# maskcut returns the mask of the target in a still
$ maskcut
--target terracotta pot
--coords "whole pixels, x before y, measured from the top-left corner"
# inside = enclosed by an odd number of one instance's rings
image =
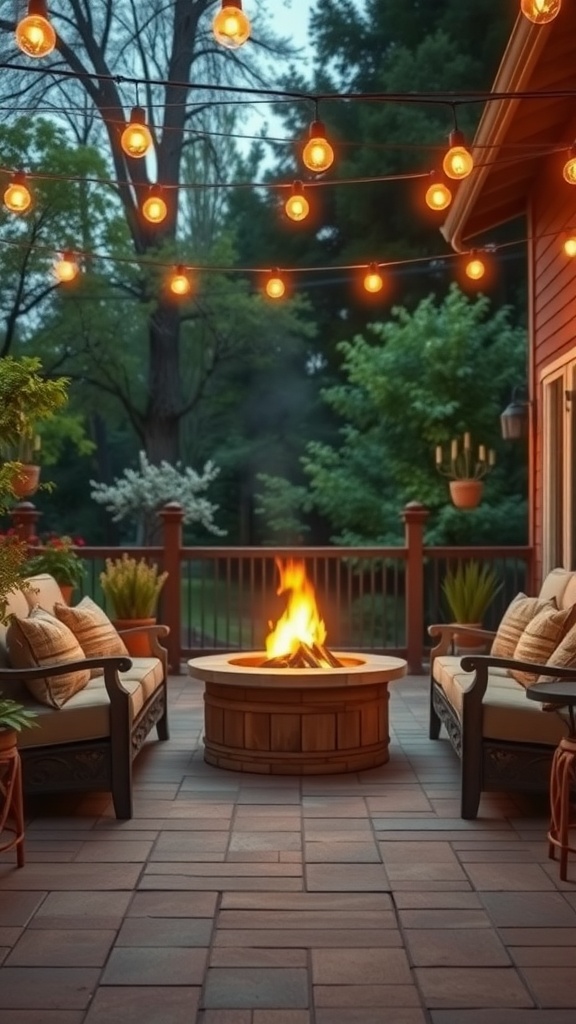
[[[17,744],[17,731],[11,728],[0,726],[0,751],[6,751],[14,748]]]
[[[20,498],[34,494],[38,488],[40,475],[40,466],[31,464],[22,464],[19,470],[14,472],[11,484],[14,495]]]
[[[455,631],[453,637],[455,654],[461,654],[482,653],[485,649],[485,644],[480,638],[467,636],[466,634]],[[468,626],[471,628],[482,628],[482,622],[475,622],[473,623],[457,623],[463,627]]]
[[[128,637],[124,636],[122,638],[128,650],[129,654],[135,657],[148,657],[152,656],[149,637],[144,633],[139,633]],[[112,620],[115,627],[120,633],[123,630],[135,628],[141,626],[148,626],[156,624],[156,617],[151,618],[133,619],[118,619]]]
[[[71,605],[72,596],[74,589],[74,585],[61,583],[59,586],[64,602],[68,605]]]
[[[451,498],[454,505],[459,508],[468,509],[477,507],[481,501],[484,485],[482,480],[462,479],[460,480],[453,480],[449,482],[450,492]]]

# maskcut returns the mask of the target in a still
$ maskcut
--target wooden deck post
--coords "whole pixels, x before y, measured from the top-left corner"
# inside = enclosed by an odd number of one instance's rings
[[[414,501],[408,503],[400,513],[405,525],[405,545],[407,549],[405,588],[405,611],[408,672],[414,674],[423,674],[424,628],[424,528],[430,513],[424,505]]]
[[[181,660],[181,562],[183,509],[177,502],[171,502],[158,512],[163,524],[163,569],[169,573],[163,589],[162,600],[163,622],[170,627],[170,634],[167,639],[168,659],[171,673],[180,674]]]
[[[22,501],[11,509],[10,514],[16,533],[19,539],[29,543],[31,538],[36,535],[36,525],[41,515],[32,502],[26,501]]]

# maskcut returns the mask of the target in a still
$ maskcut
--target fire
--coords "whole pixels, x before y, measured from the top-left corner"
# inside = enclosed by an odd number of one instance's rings
[[[281,577],[277,594],[289,592],[286,609],[266,639],[266,649],[268,658],[281,657],[295,653],[302,644],[312,647],[316,645],[323,645],[326,635],[326,630],[317,608],[313,585],[306,576],[305,566],[302,561],[289,560],[284,564],[279,560],[275,560]]]

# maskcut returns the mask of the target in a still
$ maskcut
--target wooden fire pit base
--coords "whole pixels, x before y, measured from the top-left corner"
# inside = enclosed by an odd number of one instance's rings
[[[373,655],[349,655],[336,652],[344,667],[337,669],[258,669],[266,655],[257,652],[229,657],[216,655],[192,659],[188,663],[191,674],[205,681],[205,760],[215,766],[237,771],[265,774],[308,775],[353,772],[380,766],[388,761],[388,683],[406,674],[406,663],[402,659]]]

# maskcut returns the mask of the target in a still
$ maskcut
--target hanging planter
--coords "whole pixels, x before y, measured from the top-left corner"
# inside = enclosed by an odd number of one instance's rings
[[[457,508],[466,509],[471,509],[477,507],[480,503],[482,497],[484,484],[482,480],[468,479],[460,479],[449,481],[450,494],[453,503]]]
[[[40,465],[20,463],[18,467],[14,472],[11,483],[11,488],[14,496],[18,498],[22,498],[30,496],[36,492],[39,486],[40,472]]]

